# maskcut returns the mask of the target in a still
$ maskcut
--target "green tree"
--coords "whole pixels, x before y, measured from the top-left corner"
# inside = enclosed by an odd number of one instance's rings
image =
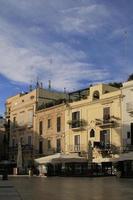
[[[122,83],[120,82],[111,82],[113,83],[109,83],[110,86],[118,88],[122,87]]]
[[[131,74],[130,74],[127,80],[128,81],[129,81],[133,80],[133,73]]]

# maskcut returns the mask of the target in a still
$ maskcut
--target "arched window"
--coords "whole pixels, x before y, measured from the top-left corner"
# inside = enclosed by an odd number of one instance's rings
[[[94,129],[91,129],[90,133],[90,137],[95,137],[95,133]]]
[[[93,100],[97,100],[101,98],[100,97],[99,91],[94,91],[93,96]]]

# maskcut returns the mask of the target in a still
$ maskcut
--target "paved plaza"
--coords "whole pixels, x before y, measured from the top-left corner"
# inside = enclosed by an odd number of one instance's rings
[[[20,195],[16,189],[13,185],[12,182],[8,181],[0,181],[0,200],[9,200],[7,199],[14,200],[21,200],[22,199]]]
[[[36,177],[9,177],[9,179],[5,181],[0,180],[0,200],[108,200],[132,200],[133,198],[133,188],[132,190],[133,183],[133,179],[120,179],[115,177],[95,178],[73,178],[67,177],[69,178],[57,177],[46,178]]]

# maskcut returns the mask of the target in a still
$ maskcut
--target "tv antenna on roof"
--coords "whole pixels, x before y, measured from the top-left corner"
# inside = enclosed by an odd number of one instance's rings
[[[128,35],[127,31],[124,31],[124,56],[125,62],[124,63],[126,68],[127,66],[126,67],[127,64],[127,41]]]
[[[36,88],[39,88],[40,84],[39,86],[39,77],[37,75],[36,82]]]

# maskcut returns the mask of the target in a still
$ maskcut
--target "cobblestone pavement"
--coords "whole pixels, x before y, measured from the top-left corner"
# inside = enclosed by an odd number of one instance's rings
[[[0,180],[0,200],[133,200],[133,179],[120,179],[115,177],[111,177],[87,178],[75,178],[65,177],[67,178],[59,177],[52,177],[48,178],[38,177],[9,177],[9,179],[5,181]]]

